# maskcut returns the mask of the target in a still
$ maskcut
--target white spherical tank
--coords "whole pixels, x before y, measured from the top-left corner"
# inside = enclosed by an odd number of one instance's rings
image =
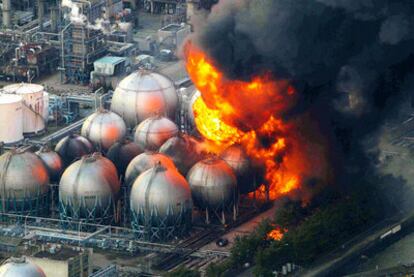
[[[241,194],[245,194],[256,190],[255,171],[253,167],[250,159],[245,152],[243,148],[239,145],[233,145],[222,152],[220,156],[233,170],[237,178],[238,187]]]
[[[176,168],[173,162],[170,158],[163,154],[152,152],[147,151],[135,157],[129,164],[126,170],[124,181],[125,185],[130,187],[137,177],[145,171],[155,166],[156,164],[161,163],[164,167],[169,168],[176,170]]]
[[[189,101],[187,110],[188,118],[190,125],[193,129],[196,129],[196,125],[195,122],[193,106],[196,100],[200,97],[201,97],[201,93],[197,90],[195,90]]]
[[[7,144],[19,142],[19,141],[23,140],[23,118],[22,97],[17,95],[1,94],[0,97],[0,141],[1,141]]]
[[[23,133],[26,135],[30,135],[35,134],[45,129],[44,108],[44,89],[41,85],[25,83],[19,84],[14,84],[3,87],[3,92],[9,94],[13,94],[20,95],[23,100]]]
[[[126,126],[122,118],[118,115],[116,113],[104,110],[99,110],[88,117],[82,126],[81,135],[87,138],[98,147],[106,151],[116,142],[121,140],[125,137],[127,130]]]
[[[192,137],[188,135],[180,133],[178,136],[173,137],[169,139],[160,147],[159,152],[168,156],[172,159],[177,168],[181,174],[186,175],[190,169],[194,164],[202,159],[202,154],[198,152],[197,145],[197,141]]]
[[[191,224],[192,204],[190,188],[186,180],[178,171],[170,169],[159,164],[141,174],[135,181],[131,190],[130,199],[130,206],[132,218],[131,220],[133,228],[137,230],[143,230],[143,238],[151,241],[172,239],[177,236],[181,236],[189,230]]]
[[[110,160],[95,152],[94,154],[86,156],[70,165],[64,172],[61,178],[59,186],[59,202],[61,214],[61,218],[72,221],[76,221],[83,220],[87,222],[102,224],[108,224],[112,222],[115,209],[115,203],[120,187],[116,168]]]
[[[151,117],[145,120],[138,125],[134,135],[134,139],[138,146],[145,150],[150,150],[154,151],[159,149],[163,143],[172,137],[176,136],[178,133],[178,128],[176,124],[166,117],[157,116],[155,117]]]
[[[0,268],[0,277],[46,277],[46,276],[42,269],[36,265],[32,263],[27,261],[23,258],[11,258],[3,264]]]
[[[111,110],[120,115],[125,121],[128,128],[133,128],[142,121],[156,114],[163,115],[168,117],[174,120],[178,102],[178,98],[174,84],[172,81],[160,74],[143,70],[139,70],[129,75],[120,82],[115,90],[112,100],[111,106]]]
[[[48,206],[47,200],[47,196],[49,189],[49,178],[47,168],[38,156],[31,152],[25,152],[17,150],[12,150],[0,156],[0,180],[2,180],[2,188],[0,191],[0,195],[2,199],[2,204],[0,204],[0,209],[10,213],[27,214],[33,215],[40,214],[46,210]]]
[[[219,158],[211,157],[195,164],[188,173],[187,178],[191,188],[194,204],[198,207],[202,209],[222,210],[234,204],[237,198],[237,180],[230,166],[226,162]]]

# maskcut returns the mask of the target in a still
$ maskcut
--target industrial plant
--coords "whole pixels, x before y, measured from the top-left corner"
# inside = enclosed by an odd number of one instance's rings
[[[0,59],[0,277],[206,276],[340,276],[365,271],[364,276],[400,276],[393,273],[414,273],[413,263],[399,267],[363,267],[378,253],[414,230],[410,184],[413,120],[410,74],[414,58],[411,31],[412,20],[397,13],[387,14],[401,6],[389,4],[377,10],[368,5],[350,7],[340,1],[311,0],[288,4],[281,0],[20,0],[1,0]],[[379,36],[369,36],[374,29],[379,31]],[[327,23],[320,18],[335,16]]]
[[[252,163],[242,147],[232,146],[225,151],[218,151],[206,144],[196,125],[192,104],[202,95],[194,86],[180,58],[180,51],[193,28],[192,17],[211,8],[207,1],[149,0],[142,1],[72,0],[10,1],[2,1],[0,88],[1,193],[0,248],[3,264],[0,268],[0,276],[97,276],[162,276],[183,267],[205,275],[208,266],[229,257],[229,248],[221,248],[216,243],[222,236],[270,207],[269,190],[256,191],[259,181]]]

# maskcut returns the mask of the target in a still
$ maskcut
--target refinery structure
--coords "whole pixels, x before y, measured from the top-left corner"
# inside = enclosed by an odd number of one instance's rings
[[[264,183],[261,169],[256,168],[241,145],[234,144],[219,151],[203,144],[203,136],[196,127],[193,105],[201,96],[192,83],[182,63],[178,58],[181,46],[192,29],[190,17],[204,8],[203,1],[155,0],[52,0],[20,1],[2,0],[2,27],[0,31],[0,139],[1,145],[0,168],[0,230],[1,276],[159,276],[182,266],[198,270],[202,275],[210,264],[227,258],[230,250],[216,246],[216,241],[224,235],[267,209],[270,199],[268,185],[258,186]],[[118,261],[117,256],[125,257],[124,263]]]

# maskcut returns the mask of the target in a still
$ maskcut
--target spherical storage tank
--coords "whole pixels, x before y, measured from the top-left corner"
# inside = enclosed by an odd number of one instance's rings
[[[47,211],[48,203],[49,178],[47,169],[39,157],[33,153],[16,150],[12,150],[0,156],[0,177],[1,187],[0,194],[2,198],[2,202],[0,209],[8,213],[13,213],[20,214],[40,215]]]
[[[156,164],[161,163],[164,167],[176,170],[176,168],[172,160],[168,157],[164,155],[159,153],[147,151],[135,157],[129,164],[126,170],[124,181],[126,186],[130,187],[138,176],[147,170],[155,166]]]
[[[22,97],[17,95],[4,94],[0,94],[0,140],[6,144],[15,143],[23,140],[23,118]]]
[[[125,124],[122,118],[118,115],[116,113],[105,110],[98,110],[98,111],[89,116],[83,124],[81,131],[81,135],[89,139],[96,146],[106,151],[116,142],[121,140],[125,137],[127,129]]]
[[[144,70],[140,70],[131,74],[122,80],[116,88],[112,99],[111,110],[120,115],[125,121],[128,128],[133,128],[144,120],[156,114],[166,116],[172,119],[174,119],[178,103],[178,97],[175,88],[174,83],[166,77],[162,76],[162,75]]]
[[[256,190],[255,175],[255,170],[254,170],[250,159],[245,152],[243,148],[239,145],[233,145],[228,148],[220,155],[223,160],[232,168],[237,178],[237,182],[240,194],[245,194]]]
[[[208,209],[217,211],[220,210],[220,211],[230,207],[234,204],[237,198],[237,181],[232,169],[226,162],[221,159],[213,157],[210,157],[195,164],[188,173],[187,178],[191,188],[194,204],[201,209]]]
[[[22,96],[23,101],[23,134],[28,135],[35,134],[45,129],[44,106],[44,87],[37,84],[22,83],[20,84],[14,84],[3,87],[3,92],[9,94],[14,94]]]
[[[134,139],[138,146],[145,150],[158,150],[165,141],[174,136],[178,134],[178,129],[177,125],[168,118],[159,116],[157,116],[148,118],[139,124],[135,132]]]
[[[65,137],[60,140],[55,147],[55,151],[59,154],[63,161],[66,167],[73,162],[85,155],[90,154],[95,150],[91,142],[86,138],[82,136],[76,134],[72,134]]]
[[[116,169],[112,162],[108,159],[103,157],[99,152],[86,156],[70,165],[64,172],[61,178],[59,186],[59,202],[61,218],[70,221],[82,221],[91,223],[104,224],[110,224],[113,219],[115,211],[115,203],[120,186]]]
[[[159,152],[168,156],[172,159],[177,168],[181,174],[186,175],[192,166],[197,162],[203,158],[197,149],[197,141],[189,135],[183,134],[178,135],[169,139],[160,147]]]
[[[133,229],[135,229],[141,238],[151,241],[155,241],[159,240],[164,241],[179,237],[187,233],[190,228],[191,224],[192,203],[190,187],[185,179],[178,171],[170,169],[159,164],[141,174],[135,181],[132,188],[130,198],[131,220]]]
[[[115,143],[111,146],[107,152],[106,156],[112,161],[117,168],[119,175],[125,176],[125,172],[128,165],[134,158],[143,152],[138,146],[137,144],[132,141],[128,139],[123,140]]]
[[[32,263],[27,261],[23,258],[15,259],[17,258],[11,258],[5,263],[0,267],[0,277],[46,277],[46,276],[42,269],[36,265]]]
[[[61,158],[57,153],[53,151],[48,147],[43,147],[38,151],[36,153],[43,162],[48,170],[49,176],[51,182],[55,182],[59,181],[61,173],[62,173],[63,169],[63,162]]]
[[[193,106],[196,101],[201,95],[200,91],[196,90],[195,90],[188,103],[187,114],[188,112],[188,119],[191,126],[191,127],[195,129],[196,127],[195,121],[194,114]]]

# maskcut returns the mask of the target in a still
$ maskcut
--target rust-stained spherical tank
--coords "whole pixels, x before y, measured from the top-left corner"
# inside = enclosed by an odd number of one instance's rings
[[[158,164],[141,174],[134,182],[131,190],[130,199],[130,206],[132,218],[131,220],[133,228],[137,230],[144,230],[143,238],[147,240],[167,240],[172,239],[176,236],[180,236],[188,230],[191,224],[192,202],[190,188],[185,178],[176,170],[165,167],[160,164]]]
[[[3,264],[0,268],[0,277],[46,277],[46,276],[42,269],[36,265],[30,262],[26,261],[26,259],[24,258],[11,258]]]
[[[59,186],[59,197],[61,217],[68,220],[83,220],[87,222],[102,223],[110,223],[114,215],[115,203],[120,187],[116,168],[110,160],[104,157],[99,152],[86,156],[70,165],[64,172],[61,178]]]
[[[221,210],[232,205],[236,199],[237,193],[237,182],[236,177],[231,168],[224,160],[214,157],[210,157],[195,164],[188,173],[187,178],[191,188],[194,204],[198,207],[203,209],[207,208],[215,210]]]
[[[51,182],[55,182],[59,181],[61,174],[63,170],[63,162],[59,154],[53,151],[48,147],[44,146],[46,147],[43,147],[38,151],[35,153],[38,155],[45,165],[49,173],[49,177]]]
[[[121,140],[125,137],[127,130],[126,126],[122,118],[117,114],[103,109],[99,110],[88,117],[82,126],[81,135],[89,139],[97,148],[105,151],[109,149],[114,143]]]
[[[172,160],[168,157],[164,155],[159,153],[147,151],[135,157],[129,164],[126,170],[124,182],[127,186],[131,186],[132,184],[139,175],[145,171],[155,166],[159,162],[165,167],[170,168],[176,170],[176,168]]]
[[[124,119],[127,126],[132,129],[142,121],[156,114],[163,115],[173,119],[175,118],[175,114],[178,104],[178,98],[174,84],[171,80],[157,73],[144,70],[140,70],[131,74],[122,80],[116,88],[112,99],[111,110],[117,113]]]
[[[155,151],[159,149],[163,143],[172,137],[178,135],[178,128],[176,124],[166,117],[157,116],[155,117],[151,117],[145,120],[138,125],[135,133],[134,140],[142,149]]]
[[[237,178],[237,182],[240,194],[245,194],[256,190],[256,186],[254,177],[255,173],[250,159],[245,152],[243,148],[239,145],[233,145],[228,148],[220,155],[223,160],[232,168]]]
[[[67,136],[60,140],[56,146],[55,150],[61,157],[66,167],[83,156],[94,152],[94,148],[91,142],[86,138],[82,136],[75,134]]]
[[[125,139],[120,142],[117,142],[110,147],[106,155],[115,165],[117,168],[119,175],[125,176],[125,172],[128,165],[134,158],[143,152],[136,143],[128,139]]]
[[[192,137],[188,135],[180,133],[178,136],[173,137],[169,139],[160,147],[159,152],[168,156],[172,159],[177,168],[181,174],[186,175],[190,169],[194,164],[202,159],[202,155],[199,152],[197,148],[197,141]]]
[[[6,212],[13,213],[34,215],[39,214],[47,210],[47,196],[49,188],[49,178],[47,168],[39,157],[35,154],[31,152],[26,152],[18,150],[12,150],[0,156],[0,179],[2,183],[2,188],[0,191],[0,195],[4,201],[0,208],[3,209],[3,204]]]

